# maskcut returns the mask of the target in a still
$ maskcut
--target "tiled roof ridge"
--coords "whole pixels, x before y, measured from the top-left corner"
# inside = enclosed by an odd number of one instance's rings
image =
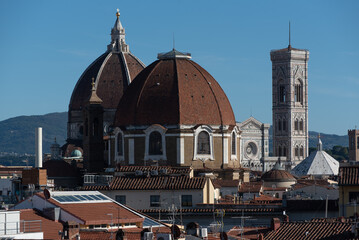
[[[149,170],[160,170],[165,169],[169,171],[182,171],[189,172],[191,171],[191,167],[181,167],[163,166],[119,166],[118,168],[118,172],[134,172],[137,170],[142,170],[140,171]]]
[[[176,177],[172,176],[154,176],[148,177],[144,176],[136,177],[126,177],[118,176],[114,177],[109,186],[85,186],[83,190],[118,190],[122,189],[133,190],[142,190],[165,189],[202,189],[206,182],[206,178],[202,177],[177,176]]]

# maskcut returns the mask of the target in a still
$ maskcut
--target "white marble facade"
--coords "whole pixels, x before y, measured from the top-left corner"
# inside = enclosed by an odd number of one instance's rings
[[[264,159],[268,158],[269,152],[269,124],[265,124],[259,121],[253,117],[251,117],[246,120],[237,124],[241,132],[241,137],[240,148],[241,146],[240,154],[240,158],[242,167],[249,168],[255,171],[263,171],[264,163]]]
[[[308,68],[309,50],[294,49],[289,44],[288,48],[271,51],[272,71],[272,95],[273,133],[273,156],[286,157],[286,168],[289,169],[296,166],[308,156]]]

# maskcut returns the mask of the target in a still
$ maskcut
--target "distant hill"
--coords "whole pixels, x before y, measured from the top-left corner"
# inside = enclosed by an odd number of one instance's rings
[[[348,135],[340,135],[330,134],[320,133],[320,136],[321,140],[323,144],[323,149],[331,149],[335,146],[339,146],[348,147],[349,145],[349,140]],[[314,131],[309,131],[309,147],[316,147],[318,140],[318,135],[319,133]]]
[[[335,146],[339,146],[348,147],[349,143],[348,136],[346,135],[340,135],[330,134],[320,133],[321,139],[323,144],[323,149],[331,149]],[[315,147],[316,149],[318,139],[318,135],[319,133],[314,131],[309,131],[309,147]],[[272,152],[272,125],[269,130],[270,141],[269,142],[270,152]]]
[[[67,112],[63,112],[61,113],[51,113],[44,115],[22,116],[11,118],[0,122],[0,152],[13,152],[21,154],[27,153],[30,154],[35,154],[35,130],[38,126],[43,128],[43,153],[50,153],[50,147],[56,137],[58,144],[63,145],[65,141],[67,133]]]

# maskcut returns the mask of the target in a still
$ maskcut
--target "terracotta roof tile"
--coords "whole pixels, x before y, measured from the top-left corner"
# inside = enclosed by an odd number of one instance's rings
[[[166,170],[167,173],[165,174],[189,174],[192,170],[192,168],[190,167],[180,167],[162,166],[121,166],[117,167],[117,172],[126,173],[134,173],[139,170],[145,172],[143,171],[148,171],[157,170],[160,175],[161,171],[162,170]]]
[[[271,170],[263,174],[261,179],[265,181],[282,181],[291,180],[295,180],[295,177],[291,174],[288,172],[284,170],[274,169]]]
[[[63,226],[60,222],[56,222],[49,219],[44,216],[38,211],[34,209],[21,209],[20,212],[20,220],[32,221],[33,220],[41,220],[41,230],[43,231],[44,235],[44,239],[57,239],[60,237],[59,236],[58,232],[63,230]]]
[[[209,73],[196,63],[187,59],[165,59],[156,61],[140,72],[130,85],[120,101],[115,120],[115,126],[142,125],[160,124],[164,125],[181,124],[214,124],[235,125],[235,120],[233,110],[227,97],[218,83]]]
[[[264,239],[269,240],[285,240],[289,239],[293,240],[312,239],[318,240],[323,239],[323,240],[336,239],[340,240],[349,239],[353,239],[353,236],[351,232],[352,224],[339,222],[293,222],[289,223],[281,223],[280,227],[275,231],[274,229],[266,234]]]
[[[98,230],[90,231],[92,230],[80,230],[80,238],[83,240],[88,240],[109,239],[116,239],[116,235],[117,231],[115,229],[114,231]],[[141,228],[124,228],[120,229],[124,232],[124,235],[125,239],[130,240],[137,240],[141,239],[141,232],[144,230]],[[153,227],[152,230],[154,234],[155,240],[156,238],[156,234],[158,233],[162,233],[166,234],[171,233],[170,228],[168,227],[163,227],[159,228],[157,227]]]
[[[285,187],[278,187],[274,188],[270,187],[263,187],[263,191],[285,191],[289,188]]]
[[[237,227],[231,228],[227,234],[227,235],[232,237],[233,238],[237,239],[250,240],[255,240],[259,239],[260,234],[264,234],[271,230],[267,227],[244,227],[243,229],[243,233],[241,227],[235,226]]]
[[[115,223],[134,223],[143,222],[145,218],[142,218],[128,210],[113,202],[102,202],[86,203],[62,204],[51,198],[48,201],[85,222],[86,225],[95,224],[108,224],[112,222]],[[44,198],[43,192],[35,194],[43,198]],[[112,219],[111,217],[109,214],[112,214]]]
[[[325,180],[314,180],[302,179],[298,179],[296,184],[292,185],[292,189],[295,190],[310,186],[318,186],[329,189],[335,189]]]
[[[131,80],[133,80],[140,71],[144,68],[137,58],[130,53],[116,53],[106,52],[97,59],[87,68],[79,79],[73,91],[69,105],[69,110],[81,110],[86,102],[89,98],[91,93],[91,82],[93,77],[99,82],[96,82],[96,92],[100,99],[103,101],[102,106],[107,109],[116,109],[121,98],[129,83],[127,78],[123,60],[126,59],[127,67],[129,71]],[[122,57],[123,54],[124,59]]]
[[[225,180],[219,179],[215,179],[212,181],[214,185],[221,187],[238,187],[239,183],[239,180]]]
[[[109,239],[116,239],[116,233],[118,232],[102,231],[80,231],[80,239],[85,240],[90,240]],[[136,240],[141,239],[141,233],[142,229],[139,229],[139,231],[132,232],[127,230],[128,231],[124,231],[125,233],[125,239],[130,240]]]
[[[232,208],[232,205],[237,206],[240,204],[227,203],[229,204],[223,203],[215,205],[215,209],[211,208],[210,207],[214,206],[211,204],[196,204],[199,206],[203,206],[207,205],[208,208],[197,208],[179,209],[175,212],[181,213],[179,212],[185,213],[189,215],[194,214],[192,215],[201,214],[213,214],[213,211],[216,211],[216,209],[225,209],[226,214],[235,214],[242,213],[242,211],[245,213],[262,213],[277,212],[281,212],[282,210],[278,208],[258,208],[258,206],[253,205],[252,204],[253,208],[246,208],[242,209],[238,208]],[[169,213],[173,211],[174,210],[162,209],[138,209],[138,211],[146,214],[157,213],[161,212],[162,213]],[[249,206],[248,204],[245,206]],[[228,207],[225,206],[227,205]]]
[[[338,185],[359,185],[359,166],[346,166],[344,167],[340,167],[339,170],[339,180]]]
[[[262,182],[260,181],[256,182],[247,182],[241,183],[240,187],[238,192],[245,193],[250,193],[248,192],[256,193],[260,192],[262,187]]]
[[[109,187],[107,186],[87,186],[83,187],[83,190],[165,190],[188,189],[203,189],[206,182],[206,178],[202,177],[195,177],[191,178],[186,176],[179,176],[173,177],[169,176],[147,177],[114,177]]]

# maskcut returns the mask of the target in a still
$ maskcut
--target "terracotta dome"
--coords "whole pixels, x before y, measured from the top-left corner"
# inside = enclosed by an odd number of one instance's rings
[[[271,182],[289,181],[296,180],[296,179],[293,175],[288,172],[284,170],[278,169],[273,169],[263,174],[261,179],[264,181]]]
[[[137,75],[140,72],[145,68],[144,64],[129,51],[129,46],[125,41],[125,30],[122,25],[119,18],[120,15],[118,11],[115,16],[117,16],[115,24],[111,31],[111,42],[107,47],[107,51],[95,60],[83,73],[76,84],[69,103],[68,120],[67,142],[82,148],[83,130],[84,125],[83,118],[83,111],[92,93],[92,80],[95,83],[94,88],[95,93],[98,97],[104,110],[103,121],[105,132],[109,125],[113,124],[116,110],[123,95],[128,86]]]
[[[96,94],[100,97],[103,102],[103,107],[109,109],[116,109],[123,94],[127,87],[137,74],[144,69],[144,64],[131,53],[117,52],[108,51],[102,55],[97,59],[87,68],[79,79],[73,91],[69,106],[69,110],[81,110],[85,103],[85,101],[89,99],[91,92],[92,85],[91,87],[92,78],[94,78],[96,90]]]
[[[87,68],[78,81],[73,91],[69,106],[69,110],[81,110],[85,101],[89,99],[92,87],[91,83],[93,77],[95,82],[96,93],[102,101],[102,105],[104,109],[116,109],[123,94],[127,87],[140,71],[144,69],[145,65],[129,51],[129,47],[125,41],[125,31],[119,19],[120,14],[117,10],[115,24],[111,31],[111,42],[107,47],[107,52],[106,52],[98,58]]]
[[[235,125],[235,119],[231,105],[225,93],[216,80],[204,69],[199,65],[190,59],[190,54],[181,53],[173,49],[170,53],[159,54],[159,59],[143,70],[133,81],[124,94],[117,110],[115,121],[115,126],[160,124],[165,125],[189,124],[228,125]]]

